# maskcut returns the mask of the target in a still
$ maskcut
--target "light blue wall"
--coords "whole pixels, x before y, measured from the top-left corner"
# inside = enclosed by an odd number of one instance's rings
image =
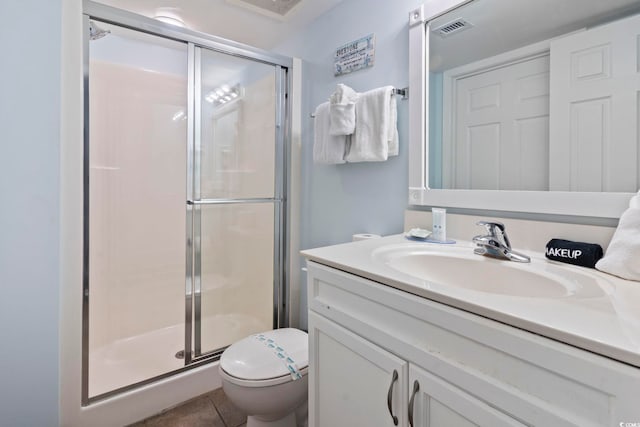
[[[352,234],[366,232],[385,235],[400,233],[403,227],[403,214],[408,198],[408,107],[406,101],[398,100],[398,127],[400,139],[400,155],[383,162],[336,165],[317,165],[312,162],[313,122],[309,116],[318,104],[324,102],[335,89],[337,83],[343,83],[358,91],[366,91],[380,86],[391,85],[402,88],[408,86],[408,13],[423,3],[417,0],[377,1],[365,0],[345,0],[277,49],[280,53],[301,58],[303,62],[302,113],[302,189],[301,248],[305,249],[350,241]],[[336,47],[375,32],[376,39],[375,64],[372,68],[337,77],[333,76],[333,55]],[[303,282],[301,289],[301,326],[306,329],[306,286]]]
[[[61,15],[61,0],[1,0],[0,5],[0,50],[2,57],[0,71],[0,260],[0,344],[0,426],[54,426],[58,424],[59,269],[59,158]]]

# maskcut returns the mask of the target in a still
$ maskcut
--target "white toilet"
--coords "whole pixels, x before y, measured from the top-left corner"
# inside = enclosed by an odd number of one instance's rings
[[[248,414],[247,427],[301,427],[306,425],[308,385],[308,335],[303,331],[291,328],[284,328],[250,336],[235,343],[226,349],[221,356],[219,369],[225,394],[238,408]]]

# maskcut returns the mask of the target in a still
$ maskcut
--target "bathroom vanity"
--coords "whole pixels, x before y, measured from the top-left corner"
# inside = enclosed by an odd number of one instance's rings
[[[314,427],[353,426],[492,426],[615,426],[640,424],[640,285],[586,269],[550,262],[539,254],[528,252],[533,262],[522,265],[475,255],[470,242],[447,245],[411,242],[401,235],[304,251],[308,267],[309,338],[309,426]]]

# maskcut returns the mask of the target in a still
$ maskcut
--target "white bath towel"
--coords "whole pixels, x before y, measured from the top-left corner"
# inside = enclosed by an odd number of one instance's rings
[[[329,133],[332,135],[349,135],[354,132],[356,123],[355,108],[355,103],[360,95],[351,88],[343,84],[338,84],[335,92],[329,97],[330,107],[330,128]]]
[[[396,96],[392,93],[390,100],[390,125],[388,129],[389,156],[397,156],[399,153],[399,137],[397,127],[397,101]]]
[[[315,163],[326,164],[338,164],[345,163],[345,155],[350,136],[334,136],[329,133],[330,120],[329,111],[329,102],[324,102],[317,107],[314,114],[314,132],[313,159]]]
[[[386,161],[388,156],[397,154],[397,113],[392,113],[392,103],[396,102],[392,94],[393,86],[388,86],[361,93],[356,103],[356,125],[349,151],[345,159],[349,162],[380,161]]]
[[[596,263],[596,269],[629,280],[640,281],[640,195],[636,195],[631,199],[629,208],[622,214],[617,228],[607,249],[603,258]]]

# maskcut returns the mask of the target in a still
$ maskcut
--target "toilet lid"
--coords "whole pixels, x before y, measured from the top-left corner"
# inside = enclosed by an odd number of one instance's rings
[[[308,335],[303,331],[292,328],[285,328],[252,335],[233,344],[224,351],[220,359],[220,366],[225,372],[234,377],[247,380],[264,380],[289,375],[295,375],[295,370],[301,370],[308,366]]]

